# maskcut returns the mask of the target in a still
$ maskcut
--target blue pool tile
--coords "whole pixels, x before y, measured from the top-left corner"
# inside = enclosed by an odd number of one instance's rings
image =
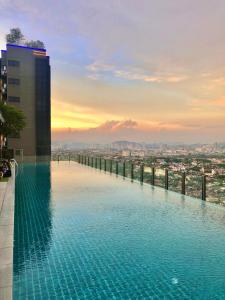
[[[66,162],[54,163],[26,164],[21,165],[16,183],[14,263],[14,300],[33,299],[37,300],[60,299],[187,299],[225,299],[225,282],[224,278],[225,262],[225,209],[160,189],[138,184],[88,167]]]

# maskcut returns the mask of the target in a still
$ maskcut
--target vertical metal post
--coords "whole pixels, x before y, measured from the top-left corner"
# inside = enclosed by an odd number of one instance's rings
[[[152,167],[152,184],[154,187],[155,183],[155,169],[156,168]]]
[[[118,161],[116,161],[116,175],[118,175]]]
[[[169,186],[169,181],[168,178],[169,180],[168,175],[168,169],[165,169],[165,189],[168,190]]]
[[[202,175],[202,200],[206,201],[206,175]]]
[[[144,164],[141,164],[140,167],[140,182],[143,183],[144,179]]]
[[[69,163],[70,161],[70,153],[69,155]]]
[[[60,156],[58,154],[58,161],[59,163]]]
[[[91,161],[91,166],[94,167],[94,158],[92,156]]]
[[[89,157],[88,155],[87,164],[89,167]]]
[[[110,160],[110,173],[112,173],[112,164],[113,162],[114,161]]]
[[[100,171],[102,167],[102,164],[101,166],[102,161],[100,156],[100,162],[99,160],[100,164]]]
[[[186,192],[186,174],[184,171],[182,174],[182,188],[181,192],[184,196]]]
[[[134,166],[132,162],[131,163],[131,180],[135,179],[134,178]]]
[[[104,169],[105,173],[107,169],[107,161],[108,160],[104,159]]]
[[[125,165],[125,161],[123,161],[123,165],[122,170],[123,177],[127,176],[126,175]]]
[[[80,155],[78,155],[78,163],[80,163]]]

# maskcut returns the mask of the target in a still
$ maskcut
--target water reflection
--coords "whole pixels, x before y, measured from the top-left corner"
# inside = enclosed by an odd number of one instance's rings
[[[32,164],[25,164],[21,166],[17,177],[16,184],[15,218],[14,241],[14,273],[16,274],[20,272],[25,268],[27,268],[34,258],[37,261],[42,261],[45,257],[49,249],[51,241],[52,224],[51,201],[51,184],[50,163],[40,163],[35,166]]]

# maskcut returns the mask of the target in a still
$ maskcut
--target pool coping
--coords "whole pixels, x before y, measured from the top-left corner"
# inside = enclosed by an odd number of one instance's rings
[[[12,300],[13,275],[13,253],[14,231],[14,213],[15,191],[15,165],[12,168],[12,175],[6,184],[0,182],[0,244],[0,300]]]

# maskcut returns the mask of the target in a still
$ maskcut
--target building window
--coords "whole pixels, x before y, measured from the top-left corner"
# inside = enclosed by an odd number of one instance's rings
[[[8,66],[13,67],[19,67],[20,66],[20,62],[15,60],[8,60]]]
[[[16,149],[15,152],[16,157],[17,156],[21,156],[23,154],[23,150],[21,149]]]
[[[20,138],[20,133],[16,133],[18,134],[12,134],[8,136],[9,138],[18,139]]]
[[[9,101],[7,102],[14,103],[20,103],[20,97],[12,96],[8,96],[7,100]]]
[[[20,79],[12,78],[8,78],[8,84],[19,85],[20,83]]]

